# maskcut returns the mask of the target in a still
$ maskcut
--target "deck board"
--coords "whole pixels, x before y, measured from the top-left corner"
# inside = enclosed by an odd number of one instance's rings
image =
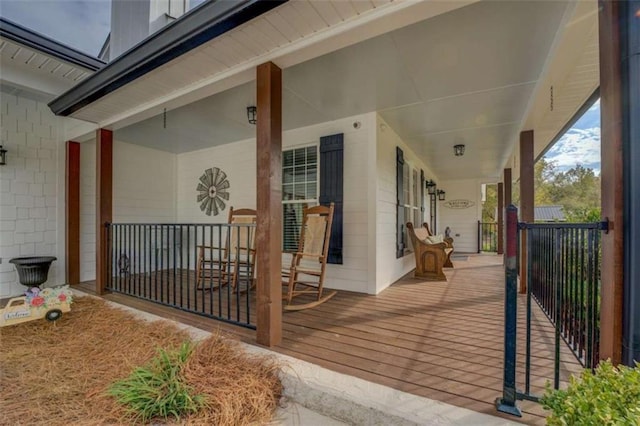
[[[283,313],[283,343],[272,350],[337,371],[414,394],[496,416],[494,400],[501,395],[503,368],[504,273],[499,256],[479,255],[456,261],[454,269],[446,270],[448,282],[425,282],[409,277],[405,277],[378,295],[366,295],[341,291],[329,301],[315,308],[301,311]],[[255,344],[255,331],[239,327],[128,296],[112,293],[104,298],[210,331],[217,330],[239,340]],[[534,307],[532,323],[532,389],[539,393],[543,391],[545,383],[553,378],[553,328],[540,309]],[[561,380],[566,381],[571,373],[581,371],[581,366],[567,347],[561,349]],[[544,413],[540,405],[530,402],[521,402],[524,417],[519,420],[529,424],[544,424]],[[517,365],[518,377],[522,378],[524,370],[524,342],[519,340],[517,347],[519,356]],[[524,327],[526,298],[520,296],[518,316],[520,327]],[[93,282],[80,284],[79,289],[91,292]],[[203,306],[208,307],[212,296],[207,295]],[[191,288],[182,293],[189,292],[191,299],[195,293]],[[251,311],[256,307],[252,296]]]

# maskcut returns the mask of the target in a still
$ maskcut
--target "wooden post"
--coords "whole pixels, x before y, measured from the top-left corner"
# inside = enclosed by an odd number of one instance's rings
[[[504,215],[504,200],[503,183],[498,183],[497,186],[498,205],[497,208],[497,254],[499,255],[504,254],[504,240],[503,242],[504,235],[504,231],[503,227],[504,225],[503,221]]]
[[[599,1],[600,94],[601,98],[601,218],[609,218],[609,232],[602,234],[600,338],[600,359],[610,358],[614,364],[620,363],[622,359],[624,268],[624,189],[623,102],[622,54],[621,25],[621,3],[613,1]]]
[[[282,71],[275,64],[268,62],[257,67],[257,220],[256,239],[257,261],[257,343],[270,347],[280,344],[282,337],[282,198],[281,190],[282,160]]]
[[[65,185],[66,202],[65,205],[65,241],[66,251],[65,255],[66,267],[66,283],[72,285],[80,283],[80,144],[72,141],[66,141],[66,162]]]
[[[504,198],[504,204],[505,208],[512,204],[512,168],[505,168],[503,171]],[[506,233],[503,225],[503,232],[506,239]],[[506,262],[506,255],[504,259]],[[504,244],[504,239],[503,242]]]
[[[533,130],[528,130],[520,133],[520,221],[531,223],[534,221],[534,134]],[[527,289],[527,264],[526,235],[522,234],[521,240],[520,275],[520,293],[526,293]]]
[[[107,235],[105,224],[112,222],[112,182],[113,160],[113,136],[112,131],[104,129],[98,129],[96,132],[96,292],[100,295],[105,293],[106,283],[108,270],[106,261],[108,253],[108,246]]]

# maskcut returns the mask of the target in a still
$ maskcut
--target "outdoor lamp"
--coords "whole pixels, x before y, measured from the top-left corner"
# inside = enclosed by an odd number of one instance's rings
[[[257,122],[257,107],[255,106],[248,106],[247,109],[247,114],[248,122],[251,124],[255,125]]]
[[[6,165],[6,156],[7,150],[2,147],[4,146],[0,145],[0,165]]]
[[[454,150],[455,156],[460,156],[464,155],[465,149],[465,145],[463,144],[456,144],[458,145],[454,145]]]
[[[429,179],[431,180],[427,180],[425,184],[426,186],[426,188],[429,194],[432,195],[436,193],[436,184],[433,180]]]
[[[438,200],[443,201],[445,200],[445,191],[443,190],[437,190]]]

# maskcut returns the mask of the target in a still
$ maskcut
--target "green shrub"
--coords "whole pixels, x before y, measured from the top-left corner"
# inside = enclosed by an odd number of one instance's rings
[[[572,376],[567,390],[552,390],[548,383],[545,394],[541,401],[544,408],[552,412],[547,418],[547,425],[597,425],[636,426],[640,425],[640,363],[634,368],[624,366],[614,367],[610,361],[604,361],[596,368],[595,374],[586,369],[578,380]]]
[[[171,416],[178,419],[185,414],[197,412],[203,405],[203,397],[198,395],[193,396],[191,388],[185,383],[181,373],[182,368],[192,352],[192,346],[188,343],[183,343],[178,350],[169,351],[162,349],[158,349],[158,355],[150,361],[148,365],[136,368],[127,378],[116,382],[109,387],[109,394],[113,396],[121,403],[126,406],[136,419],[145,422],[158,417],[166,419]]]

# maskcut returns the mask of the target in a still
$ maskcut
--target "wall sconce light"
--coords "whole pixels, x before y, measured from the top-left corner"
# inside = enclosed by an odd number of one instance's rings
[[[454,150],[455,156],[460,156],[464,155],[465,149],[465,145],[463,144],[456,144],[458,145],[454,145]]]
[[[436,193],[436,182],[435,182],[432,180],[427,180],[425,183],[428,194],[432,195]]]
[[[251,124],[255,125],[257,122],[257,107],[255,106],[248,106],[247,109],[247,114],[248,122]]]
[[[0,145],[0,165],[6,165],[6,156],[7,150],[2,147],[4,146]]]
[[[440,201],[444,201],[445,199],[445,191],[443,190],[437,190],[438,200]]]

